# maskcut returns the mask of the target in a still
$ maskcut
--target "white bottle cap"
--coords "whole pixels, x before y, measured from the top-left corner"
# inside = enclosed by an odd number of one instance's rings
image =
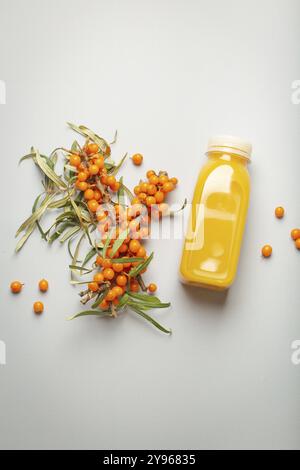
[[[239,138],[234,136],[224,135],[216,136],[209,139],[207,152],[217,151],[233,153],[248,159],[249,160],[251,159],[252,147],[250,143]]]

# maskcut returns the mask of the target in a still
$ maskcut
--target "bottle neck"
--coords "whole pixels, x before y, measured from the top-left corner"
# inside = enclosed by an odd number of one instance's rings
[[[209,159],[216,160],[220,160],[226,162],[235,162],[245,166],[249,163],[248,159],[240,155],[233,153],[229,152],[213,151],[209,151],[208,153],[207,151],[207,156]]]

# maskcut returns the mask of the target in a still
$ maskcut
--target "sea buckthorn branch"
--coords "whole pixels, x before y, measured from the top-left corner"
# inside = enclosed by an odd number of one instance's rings
[[[49,157],[32,148],[30,153],[21,158],[20,162],[31,159],[42,173],[44,191],[35,200],[31,214],[20,226],[16,235],[21,237],[16,247],[16,251],[20,250],[36,228],[40,231],[42,238],[50,244],[58,240],[61,244],[66,242],[71,259],[70,268],[72,285],[85,285],[86,289],[79,293],[82,305],[92,301],[90,309],[81,311],[68,319],[91,315],[116,317],[119,313],[129,308],[164,333],[172,332],[160,324],[146,312],[152,309],[169,307],[171,303],[162,303],[158,297],[152,295],[157,289],[154,283],[146,285],[142,277],[153,258],[153,252],[148,256],[142,242],[150,236],[152,219],[159,219],[172,213],[165,201],[167,194],[175,189],[178,182],[176,178],[169,178],[167,172],[161,171],[157,174],[152,170],[147,172],[145,181],[141,180],[132,193],[124,184],[122,176],[118,181],[116,177],[128,154],[125,154],[116,165],[111,158],[111,145],[116,141],[117,133],[110,144],[85,126],[78,126],[69,123],[70,127],[86,139],[82,147],[75,139],[70,149],[59,147],[53,150]],[[49,228],[45,231],[41,225],[41,220],[45,213],[54,210],[59,212]],[[56,173],[55,168],[59,154],[63,155],[64,161],[62,176]],[[89,248],[84,257],[80,260],[80,252],[84,241],[88,242]],[[84,275],[90,279],[82,281]],[[71,246],[76,242],[74,252]],[[93,266],[87,267],[91,261]]]

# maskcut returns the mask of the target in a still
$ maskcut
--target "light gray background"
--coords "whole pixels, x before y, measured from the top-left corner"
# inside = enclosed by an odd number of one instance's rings
[[[7,365],[0,367],[0,448],[300,448],[300,367],[291,363],[291,341],[300,338],[299,280],[299,257],[289,237],[290,229],[300,224],[299,186],[300,106],[291,104],[292,82],[300,77],[299,43],[300,37],[300,1],[169,0],[81,1],[0,0],[0,79],[6,80],[8,104],[0,106],[2,176],[0,185],[2,210],[1,239],[1,290],[0,338],[7,344]],[[13,254],[15,229],[29,213],[33,199],[40,191],[39,176],[30,163],[17,167],[18,160],[33,144],[46,153],[61,143],[67,147],[74,137],[65,124],[67,120],[84,124],[110,138],[118,128],[120,137],[113,154],[117,159],[126,151],[144,153],[145,165],[137,169],[128,162],[123,169],[126,180],[132,186],[148,168],[167,169],[181,180],[173,200],[180,201],[191,194],[209,136],[216,133],[232,133],[252,140],[254,150],[251,168],[252,198],[237,279],[227,296],[181,286],[177,277],[182,240],[152,241],[148,244],[157,253],[147,278],[158,282],[160,298],[172,300],[172,310],[158,314],[164,324],[172,326],[173,337],[164,336],[130,313],[116,321],[88,318],[66,323],[65,316],[78,311],[78,297],[68,282],[66,247],[47,248],[36,233],[18,256]],[[44,298],[45,314],[38,318],[31,311],[32,302],[42,296],[37,291],[37,281],[45,275],[52,286]],[[12,298],[8,288],[10,281],[16,278],[27,283],[21,295]],[[267,261],[260,258],[261,244],[273,244],[274,255]],[[274,207],[279,204],[286,208],[286,217],[280,222],[273,217]]]

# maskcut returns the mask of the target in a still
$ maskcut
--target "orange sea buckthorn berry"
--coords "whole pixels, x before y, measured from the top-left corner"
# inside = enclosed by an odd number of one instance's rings
[[[88,187],[88,185],[86,181],[77,181],[76,183],[76,187],[81,191],[85,191]]]
[[[274,213],[275,211],[275,216],[280,219],[283,218],[284,214],[284,212],[285,212],[283,207],[279,206],[280,207],[276,207]]]
[[[110,188],[113,192],[117,192],[120,188],[120,182],[116,181],[113,185],[110,186]]]
[[[140,185],[138,185],[134,187],[134,194],[137,195],[141,192],[141,188]]]
[[[149,183],[145,182],[142,182],[140,185],[140,189],[141,189],[140,193],[147,193],[148,191],[148,189]]]
[[[123,264],[121,263],[112,263],[112,268],[115,272],[119,273],[123,271]]]
[[[154,196],[147,196],[145,202],[148,207],[149,207],[156,204],[156,200]]]
[[[264,258],[265,257],[270,257],[272,253],[272,249],[271,245],[264,245],[262,248],[261,252]]]
[[[94,189],[94,199],[98,201],[101,199],[101,194],[99,190],[98,189]]]
[[[14,293],[18,293],[22,290],[23,284],[19,281],[13,281],[10,285],[11,292]]]
[[[130,284],[130,291],[133,292],[137,292],[139,291],[140,287],[137,281],[132,281]]]
[[[146,199],[147,195],[145,192],[140,192],[138,195],[138,199],[143,202]]]
[[[44,308],[44,306],[42,302],[38,301],[35,301],[33,305],[33,309],[36,314],[39,314],[43,312]]]
[[[170,177],[170,181],[176,186],[178,183],[178,179],[176,177],[172,177],[171,179]]]
[[[42,292],[46,292],[48,289],[49,285],[47,280],[45,279],[41,279],[39,282],[38,287],[39,285],[39,290]]]
[[[167,181],[167,182],[163,184],[162,189],[162,191],[166,193],[170,192],[174,190],[174,185],[171,181]]]
[[[156,292],[157,288],[157,285],[153,283],[150,283],[148,286],[148,291],[152,293]]]
[[[142,258],[146,256],[146,251],[144,247],[142,245],[137,252],[137,254],[136,252],[137,257],[142,257]]]
[[[137,153],[132,156],[132,160],[134,164],[138,166],[142,164],[143,160],[143,156],[141,154]]]
[[[107,217],[107,213],[102,209],[101,209],[97,211],[97,219],[100,223],[100,221],[104,221]]]
[[[76,154],[72,154],[70,157],[69,162],[71,166],[78,167],[80,165],[81,161],[81,160],[80,156]]]
[[[297,238],[295,241],[295,245],[298,250],[300,250],[300,238]]]
[[[108,307],[108,303],[105,299],[100,303],[99,307],[104,310],[106,310]]]
[[[103,258],[101,263],[104,269],[107,268],[111,268],[112,263],[110,259],[106,258],[104,260]]]
[[[118,297],[122,295],[123,293],[123,289],[119,286],[114,286],[113,289],[112,289],[115,295],[115,297]]]
[[[92,199],[88,201],[87,204],[91,212],[96,212],[99,206],[99,203],[94,199]]]
[[[111,280],[114,278],[115,274],[113,270],[114,269],[109,268],[105,268],[103,271],[103,273],[104,279]]]
[[[126,253],[128,250],[128,245],[125,243],[123,243],[119,249],[119,253],[122,254]]]
[[[86,189],[84,193],[84,197],[87,201],[88,200],[94,199],[94,191],[91,189]]]
[[[114,300],[115,296],[116,297],[115,293],[113,289],[110,289],[107,294],[105,298],[106,301],[110,301]]]
[[[103,169],[104,167],[104,157],[101,155],[98,154],[94,157],[96,157],[94,160],[94,164],[98,166],[97,167],[100,169]]]
[[[300,238],[300,229],[296,228],[292,230],[291,233],[291,238],[294,240],[296,240]]]
[[[100,178],[100,180],[103,185],[107,185],[107,180],[108,176],[106,174],[102,174]]]
[[[111,187],[112,186],[116,183],[116,179],[115,176],[111,175],[109,176],[107,176],[106,184]]]
[[[122,287],[126,286],[127,282],[127,277],[123,274],[119,274],[121,275],[118,275],[116,279],[116,283],[117,285]]]
[[[148,179],[152,176],[155,175],[155,171],[153,170],[148,170],[146,174],[146,175]]]
[[[104,152],[106,156],[109,156],[111,153],[111,149],[109,145],[107,145],[105,149],[105,152]]]
[[[160,203],[164,201],[165,196],[164,192],[160,191],[157,191],[154,197],[155,197],[156,203]]]
[[[130,251],[135,254],[137,253],[141,246],[140,242],[138,240],[134,240],[134,239],[130,241],[129,246]]]
[[[132,199],[131,204],[132,205],[139,204],[140,203],[140,199],[137,197],[136,197]]]
[[[150,184],[157,185],[159,183],[159,179],[157,175],[154,174],[152,175],[148,178]]]
[[[97,292],[99,288],[98,283],[93,281],[93,282],[88,283],[88,289],[93,292]]]
[[[120,299],[116,298],[112,301],[113,305],[117,306],[119,304],[119,300]]]
[[[155,195],[156,191],[157,193],[157,189],[156,185],[152,184],[150,184],[148,185],[148,189],[147,191],[148,195]]]
[[[88,155],[97,154],[99,150],[99,149],[98,145],[94,143],[91,143],[87,145],[85,150]]]
[[[88,176],[87,172],[83,171],[82,171],[78,173],[77,177],[80,182],[85,182],[88,178]]]
[[[89,169],[89,174],[92,175],[97,175],[99,172],[99,167],[95,164],[93,164],[89,166],[88,171]]]
[[[85,171],[86,169],[86,164],[83,162],[81,162],[78,167],[78,170],[81,171]]]
[[[93,280],[94,282],[101,283],[104,281],[104,277],[102,272],[98,272],[94,275]]]
[[[106,254],[108,258],[112,258],[112,248],[108,248]],[[114,255],[113,257],[118,258],[119,256],[119,251],[117,250]]]
[[[103,261],[103,257],[102,257],[98,255],[96,258],[96,262],[95,260],[96,265],[101,266],[102,266]]]
[[[160,175],[159,178],[159,184],[162,185],[169,181],[168,176],[164,175]]]

